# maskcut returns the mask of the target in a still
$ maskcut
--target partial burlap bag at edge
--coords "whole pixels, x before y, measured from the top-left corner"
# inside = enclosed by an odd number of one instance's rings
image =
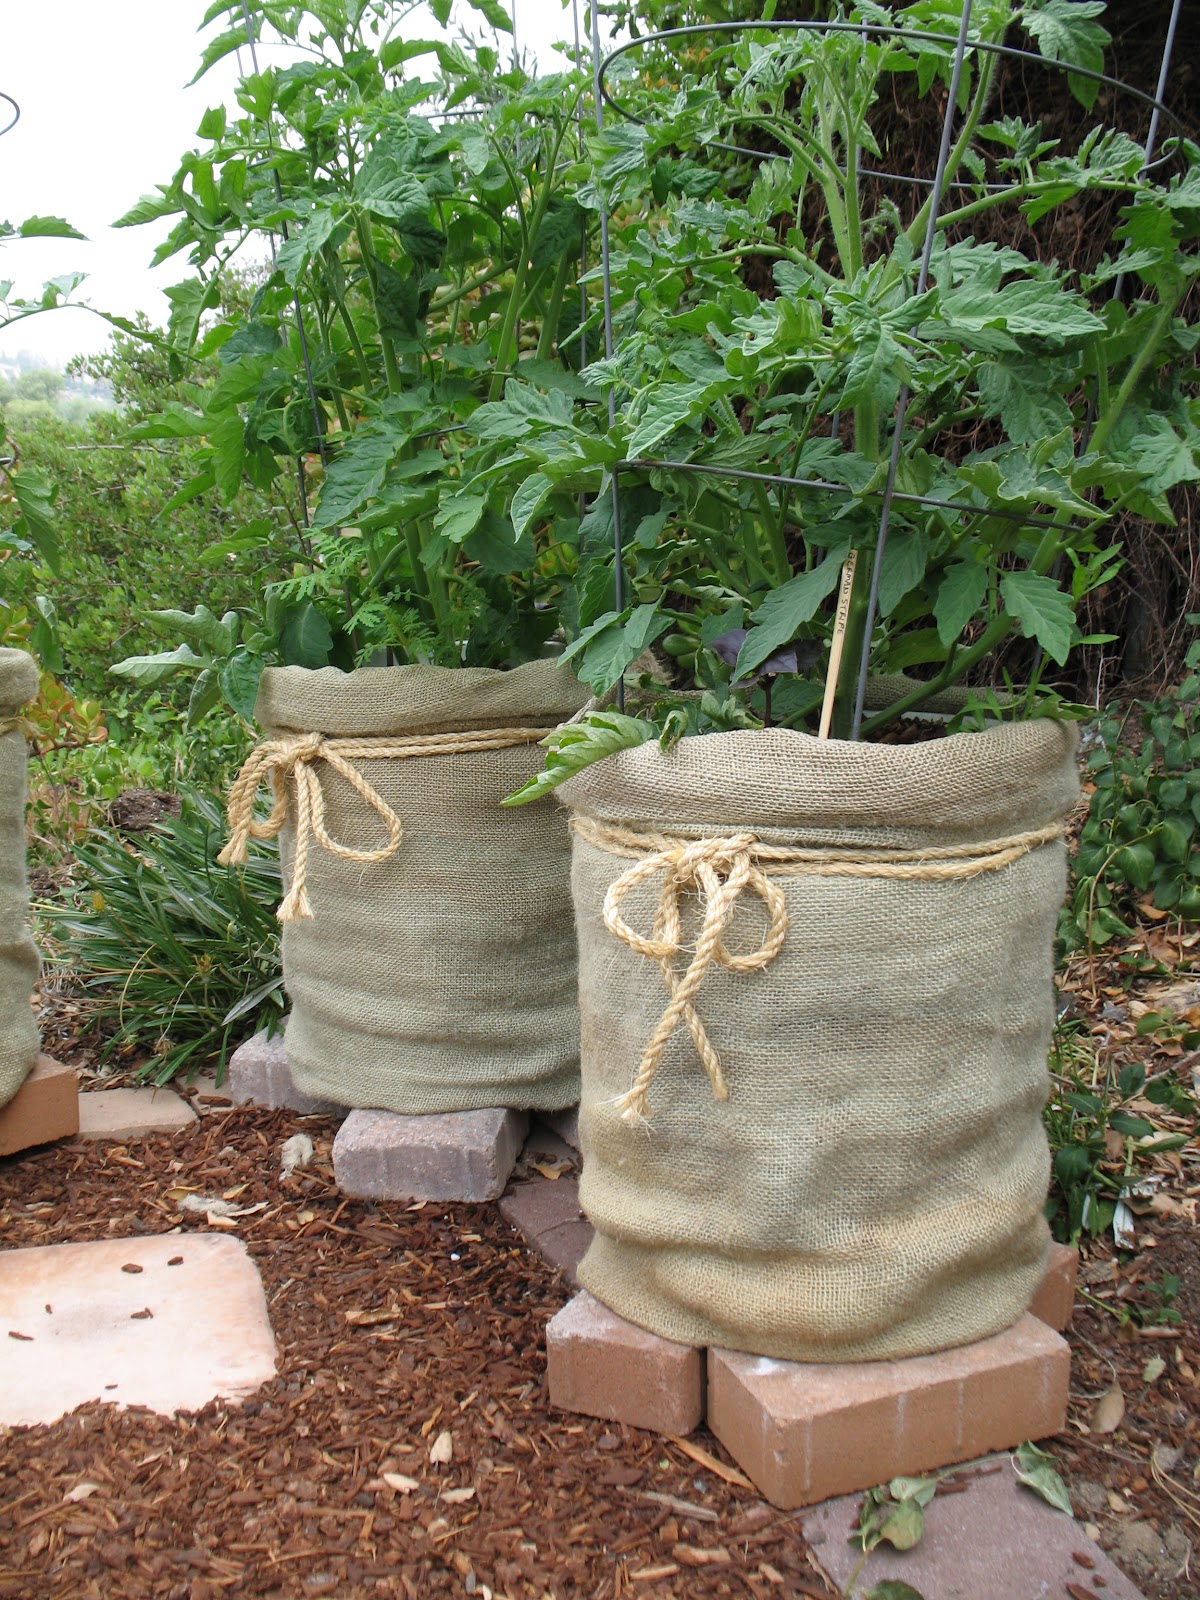
[[[404,834],[388,859],[365,863],[341,858],[310,839],[305,868],[310,915],[283,924],[283,964],[291,1008],[284,1044],[296,1083],[305,1093],[351,1106],[422,1114],[497,1106],[552,1109],[573,1104],[578,1095],[578,1022],[567,821],[552,800],[504,810],[499,802],[541,769],[543,753],[535,740],[579,709],[588,695],[567,670],[548,659],[504,671],[415,665],[342,671],[278,668],[263,674],[255,716],[271,739],[315,731],[335,739],[468,734],[500,729],[530,730],[529,741],[504,748],[347,760],[399,820]],[[382,819],[327,761],[311,764],[323,795],[325,828],[333,840],[368,850],[388,839]],[[285,890],[292,887],[297,792],[295,775],[285,778],[290,803],[281,839]]]
[[[36,663],[24,651],[0,648],[0,1107],[9,1103],[36,1064],[40,1043],[30,998],[38,975],[38,955],[27,928],[28,900],[25,855],[25,809],[27,794],[27,759],[25,737],[16,721],[18,711],[36,696],[39,687]]]
[[[1052,936],[1065,885],[1065,848],[1058,833],[1078,793],[1074,730],[1045,720],[901,747],[823,741],[784,729],[688,737],[664,755],[654,743],[603,760],[559,789],[574,811],[573,885],[580,956],[583,1175],[580,1200],[597,1233],[579,1271],[580,1283],[622,1316],[672,1340],[800,1361],[890,1360],[971,1342],[1011,1326],[1027,1308],[1046,1263],[1049,1156],[1042,1120],[1052,1019]],[[625,1099],[670,998],[658,958],[630,949],[601,919],[608,889],[647,856],[645,848],[615,854],[613,840],[634,832],[687,840],[748,832],[764,844],[849,856],[851,876],[764,874],[782,891],[787,935],[762,970],[732,971],[714,961],[694,996],[694,1010],[720,1065],[729,1098],[718,1100],[685,1022],[674,1028],[648,1090],[644,1120]],[[771,914],[750,883],[740,891],[722,944],[735,956],[764,948]],[[619,904],[626,928],[651,935],[665,875],[656,869]],[[696,953],[702,899],[694,887],[682,895],[682,950],[671,963],[677,983]],[[910,868],[930,851],[949,851],[926,868],[946,876],[856,875],[878,850]],[[1010,864],[974,872],[974,858]]]

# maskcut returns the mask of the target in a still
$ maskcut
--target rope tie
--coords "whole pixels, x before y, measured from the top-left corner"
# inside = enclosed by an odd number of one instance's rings
[[[643,1123],[649,1110],[648,1095],[667,1045],[681,1021],[685,1021],[717,1101],[728,1099],[728,1086],[719,1060],[692,1003],[713,963],[740,974],[763,970],[777,957],[787,937],[789,919],[784,891],[773,878],[825,876],[936,882],[962,880],[1007,867],[1027,853],[1062,836],[1062,823],[979,843],[910,850],[887,847],[807,848],[767,844],[749,832],[695,840],[613,826],[576,814],[571,827],[582,839],[611,854],[635,860],[609,887],[603,906],[603,924],[617,939],[659,966],[671,998],[646,1047],[630,1089],[615,1102],[624,1122]],[[758,950],[734,956],[722,940],[739,896],[748,889],[762,899],[768,915],[768,929]],[[649,938],[637,932],[621,916],[622,903],[636,886],[661,874],[663,883]],[[675,964],[682,950],[681,900],[688,891],[698,895],[703,918],[691,960],[681,978]]]
[[[231,837],[216,859],[222,866],[246,862],[248,840],[276,838],[285,823],[289,802],[287,779],[291,776],[296,786],[295,842],[291,886],[276,914],[282,923],[313,917],[306,886],[309,852],[313,841],[332,855],[346,861],[368,864],[385,861],[397,853],[405,831],[399,817],[353,763],[358,761],[455,754],[502,749],[539,741],[547,730],[527,727],[412,736],[403,740],[393,735],[335,738],[312,732],[265,740],[250,753],[232,784],[226,808]],[[316,768],[322,762],[340,774],[387,828],[387,842],[373,849],[357,849],[331,837],[326,825],[324,792]],[[274,803],[267,819],[260,821],[253,816],[257,793],[269,779]]]

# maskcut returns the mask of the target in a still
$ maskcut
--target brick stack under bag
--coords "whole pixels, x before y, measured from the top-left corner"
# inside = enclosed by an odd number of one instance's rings
[[[1046,1269],[1049,1154],[1041,1119],[1052,1016],[1052,938],[1065,883],[1064,821],[1078,794],[1075,733],[1065,725],[1039,720],[905,746],[823,742],[785,729],[712,735],[622,752],[573,777],[559,792],[573,811],[573,889],[580,951],[582,1204],[597,1233],[578,1273],[581,1284],[621,1318],[679,1346],[710,1348],[710,1385],[716,1352],[743,1352],[775,1363],[870,1363],[877,1374],[934,1353],[1014,1337]],[[889,1466],[906,1472],[964,1457],[951,1454]],[[1065,1403],[1065,1344],[1050,1387]]]

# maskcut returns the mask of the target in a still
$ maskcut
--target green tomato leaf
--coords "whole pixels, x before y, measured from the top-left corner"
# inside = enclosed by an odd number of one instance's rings
[[[631,748],[657,739],[659,731],[655,724],[611,711],[591,712],[583,721],[557,729],[540,742],[548,751],[544,770],[500,803],[505,806],[521,805],[540,798],[586,767],[620,750]]]
[[[742,644],[734,670],[734,679],[745,678],[772,655],[794,638],[801,627],[812,619],[822,603],[838,585],[842,564],[847,552],[845,544],[829,551],[824,561],[809,572],[798,574],[767,596],[752,615],[753,626]]]
[[[889,616],[900,600],[921,582],[924,577],[930,542],[928,534],[912,529],[897,529],[889,537],[885,548],[878,592],[879,614],[883,617]]]
[[[978,562],[965,560],[951,564],[944,572],[933,608],[938,637],[943,646],[947,647],[957,640],[968,623],[976,616],[983,604],[987,590],[987,569]]]
[[[1008,612],[1017,619],[1021,633],[1027,638],[1034,639],[1057,664],[1063,665],[1069,652],[1075,628],[1075,618],[1070,598],[1053,579],[1027,571],[1005,575],[1001,580],[1000,588],[1004,604]]]

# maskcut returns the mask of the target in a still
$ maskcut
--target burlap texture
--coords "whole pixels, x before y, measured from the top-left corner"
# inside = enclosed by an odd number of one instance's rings
[[[10,1102],[38,1060],[39,1038],[30,999],[38,974],[38,955],[27,928],[28,896],[25,859],[26,751],[25,739],[19,728],[0,733],[0,1107]],[[37,664],[27,653],[12,649],[0,649],[0,722],[8,721],[38,693]]]
[[[670,1339],[800,1361],[889,1360],[972,1342],[1011,1325],[1027,1307],[1044,1267],[1049,1154],[1041,1120],[1052,1017],[1052,936],[1065,881],[1065,846],[1046,844],[1000,871],[950,882],[779,876],[791,921],[781,954],[760,973],[711,968],[694,1003],[729,1082],[729,1100],[716,1102],[685,1026],[673,1034],[651,1090],[649,1124],[631,1127],[616,1111],[669,998],[658,965],[617,941],[600,920],[606,890],[632,862],[575,837],[572,880],[581,959],[583,1207],[597,1230],[579,1281],[622,1316]],[[618,754],[577,775],[559,790],[564,801],[589,818],[688,837],[749,830],[774,844],[931,847],[995,840],[1064,819],[1078,794],[1074,730],[1042,720],[905,747],[826,742],[782,729],[687,738],[665,755],[654,744]],[[759,948],[765,925],[763,901],[744,893],[725,943],[734,954]],[[649,934],[660,887],[657,877],[633,890],[621,909],[629,926]],[[698,913],[683,937],[694,944]]]
[[[421,1114],[499,1106],[552,1109],[574,1103],[578,1095],[578,1021],[566,819],[552,800],[507,810],[498,803],[540,769],[544,753],[536,743],[500,750],[356,762],[359,772],[399,817],[406,832],[395,857],[372,865],[347,862],[314,847],[308,855],[307,882],[313,918],[284,924],[283,966],[292,1007],[284,1042],[297,1085],[306,1093],[352,1106]],[[317,731],[332,736],[436,733],[527,726],[551,728],[578,711],[588,693],[556,662],[536,661],[507,672],[422,666],[312,671],[293,667],[265,672],[256,716],[270,735]],[[382,842],[381,822],[336,772],[317,764],[332,838],[366,848]],[[288,823],[281,838],[286,888],[290,883],[292,830]]]

